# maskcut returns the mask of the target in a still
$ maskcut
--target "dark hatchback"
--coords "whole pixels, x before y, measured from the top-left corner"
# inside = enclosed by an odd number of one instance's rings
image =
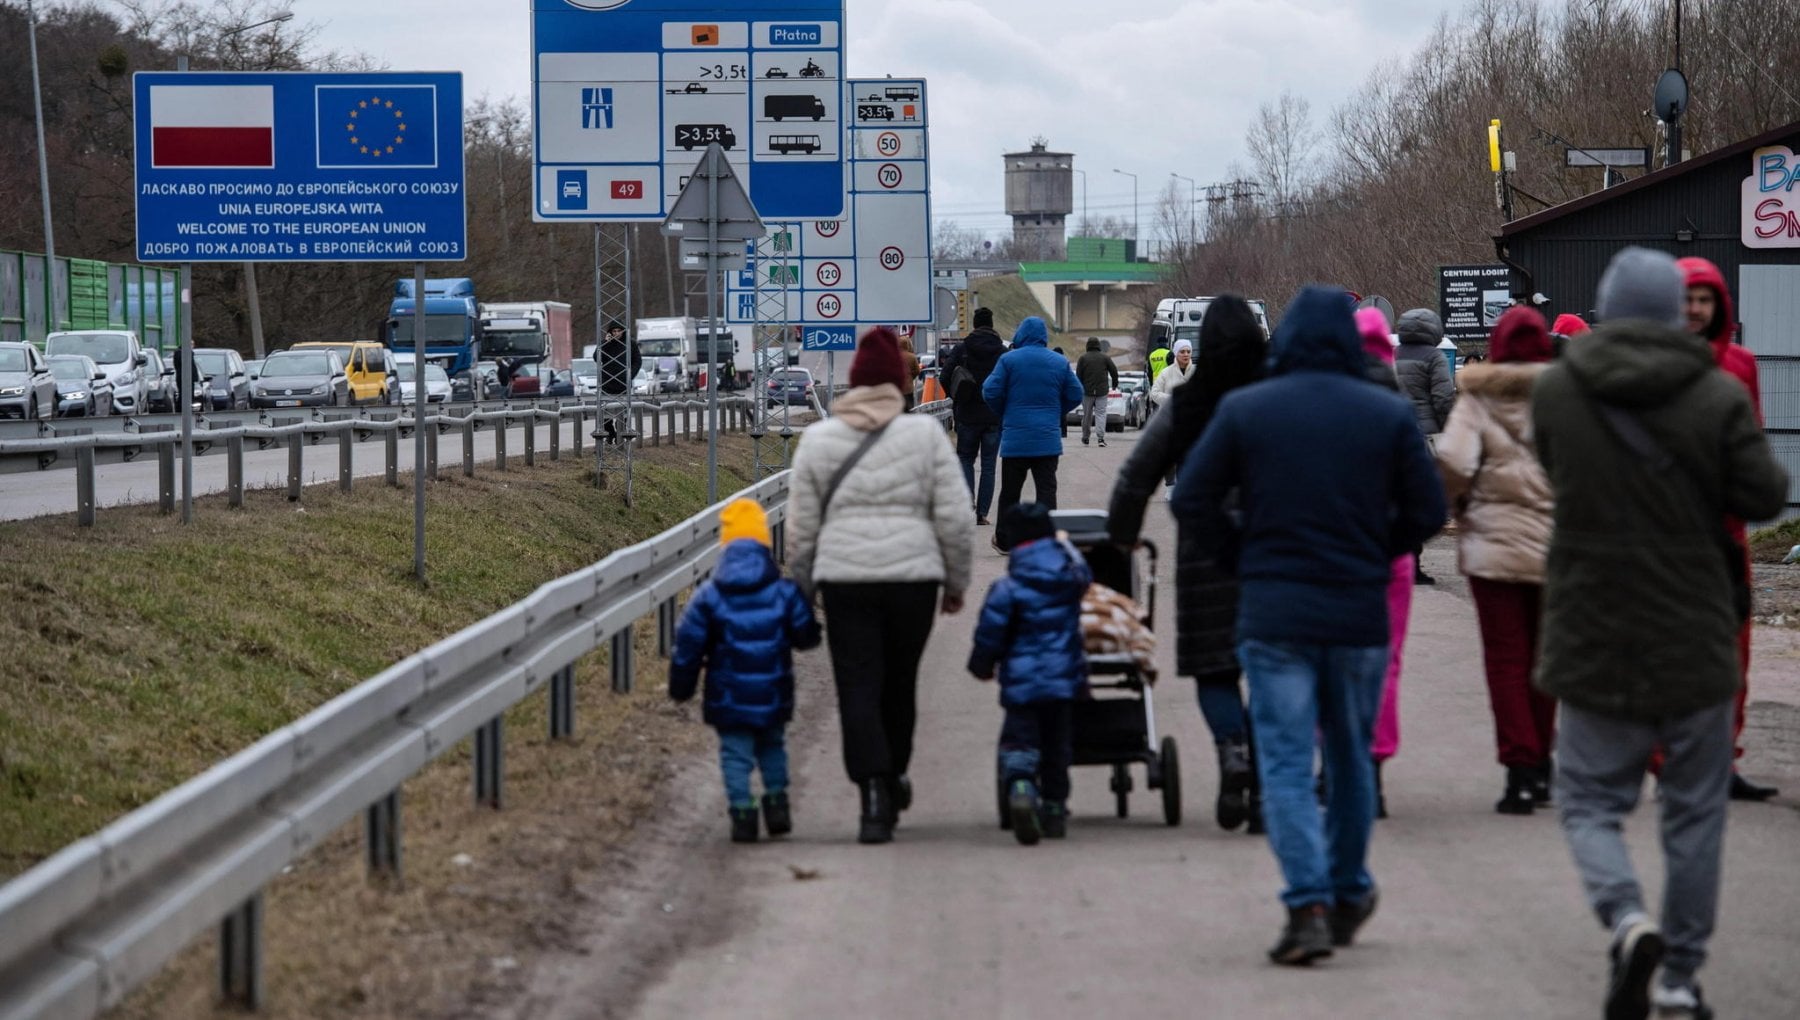
[[[251,391],[250,402],[254,408],[281,408],[343,406],[349,403],[348,381],[342,364],[335,352],[297,350],[269,356],[263,363],[262,370]]]

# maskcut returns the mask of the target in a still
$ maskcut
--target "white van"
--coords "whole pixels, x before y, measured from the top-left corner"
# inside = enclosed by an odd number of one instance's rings
[[[81,330],[49,333],[45,343],[45,355],[81,355],[91,358],[106,376],[113,389],[113,407],[118,414],[139,414],[147,411],[147,397],[150,387],[149,382],[144,376],[149,360],[134,332],[123,330]]]

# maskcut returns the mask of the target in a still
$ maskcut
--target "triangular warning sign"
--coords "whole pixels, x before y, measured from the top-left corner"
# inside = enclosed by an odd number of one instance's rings
[[[753,204],[737,178],[721,146],[716,142],[709,145],[664,221],[662,232],[668,236],[703,239],[709,236],[709,190],[716,185],[718,230],[717,236],[720,241],[760,240],[767,232]]]

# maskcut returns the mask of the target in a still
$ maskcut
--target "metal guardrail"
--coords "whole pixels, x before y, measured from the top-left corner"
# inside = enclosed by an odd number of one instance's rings
[[[465,738],[474,735],[476,801],[501,806],[504,712],[546,685],[550,688],[550,735],[557,740],[573,734],[574,662],[610,644],[613,688],[629,691],[634,673],[632,638],[636,621],[655,613],[664,656],[672,646],[677,595],[705,577],[717,560],[720,504],[657,536],[542,587],[526,599],[408,658],[89,837],[76,842],[0,888],[0,1020],[87,1018],[118,1004],[197,936],[218,925],[221,993],[227,1001],[254,1009],[262,998],[261,961],[262,891],[282,870],[360,812],[364,812],[370,876],[398,876],[401,867],[400,790],[403,783]],[[768,510],[779,556],[782,551],[789,476],[785,471],[739,494],[756,500]]]
[[[339,489],[350,492],[353,484],[353,446],[380,438],[385,442],[386,484],[398,486],[399,439],[412,435],[417,425],[406,409],[376,408],[359,410],[325,408],[301,411],[231,412],[195,418],[194,452],[197,457],[222,453],[229,459],[227,491],[232,508],[244,504],[244,452],[284,446],[288,450],[287,496],[299,501],[303,485],[303,450],[331,437],[337,438]],[[183,442],[175,426],[180,416],[156,416],[143,418],[93,419],[108,424],[105,432],[46,422],[37,438],[0,438],[0,474],[72,468],[76,477],[76,508],[81,526],[95,523],[97,467],[155,455],[159,468],[159,504],[166,513],[175,509],[176,467]],[[521,405],[460,405],[426,417],[426,477],[438,477],[438,438],[445,433],[462,432],[462,474],[475,475],[475,435],[482,430],[493,431],[496,469],[506,471],[509,453],[506,433],[513,428],[524,428],[523,455],[528,466],[536,461],[536,426],[551,423],[549,456],[561,459],[561,422],[574,420],[574,455],[581,456],[584,422],[620,421],[628,412],[625,402],[540,401]],[[623,437],[639,444],[660,445],[665,438],[705,439],[709,412],[703,400],[687,399],[629,405],[632,419]],[[741,397],[719,401],[723,431],[742,432],[751,429],[752,404]]]

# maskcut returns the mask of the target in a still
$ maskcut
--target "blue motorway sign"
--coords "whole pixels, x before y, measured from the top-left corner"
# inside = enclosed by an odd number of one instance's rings
[[[844,0],[533,0],[534,215],[539,221],[662,222],[709,144],[719,143],[762,218],[792,221],[834,218],[844,213],[846,159],[843,130]]]
[[[467,257],[460,73],[145,72],[134,75],[137,258],[143,262],[239,262],[458,261]]]

